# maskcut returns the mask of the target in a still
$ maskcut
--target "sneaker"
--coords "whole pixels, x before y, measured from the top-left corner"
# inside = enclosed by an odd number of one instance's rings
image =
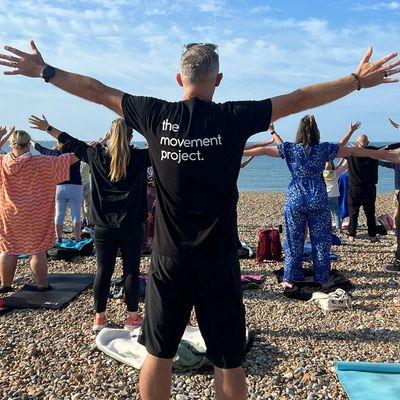
[[[108,323],[105,317],[101,318],[96,318],[95,316],[93,323],[92,329],[94,332],[98,332],[100,331],[108,325]]]
[[[124,326],[124,329],[131,331],[136,328],[141,326],[143,322],[144,318],[139,315],[138,316],[136,319],[130,318],[128,317]]]
[[[82,232],[92,234],[94,233],[94,230],[92,226],[90,225],[86,226],[82,229]]]
[[[391,263],[382,264],[385,271],[395,273],[400,273],[400,260],[397,260],[395,257]]]

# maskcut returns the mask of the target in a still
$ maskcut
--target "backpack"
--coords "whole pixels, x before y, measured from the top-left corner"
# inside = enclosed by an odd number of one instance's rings
[[[387,231],[389,230],[393,230],[394,228],[394,220],[391,214],[387,213],[381,215],[376,218],[377,219],[377,223],[385,227]]]
[[[281,261],[282,255],[282,247],[280,239],[280,234],[278,230],[273,228],[258,229],[258,243],[256,253],[256,259],[259,263],[264,261],[269,260]]]

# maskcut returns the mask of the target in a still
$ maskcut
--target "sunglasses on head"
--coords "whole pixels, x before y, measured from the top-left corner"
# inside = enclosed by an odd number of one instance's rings
[[[211,43],[188,43],[183,46],[182,54],[183,54],[189,50],[191,48],[195,46],[199,46],[206,47],[217,53],[218,53],[218,45]]]

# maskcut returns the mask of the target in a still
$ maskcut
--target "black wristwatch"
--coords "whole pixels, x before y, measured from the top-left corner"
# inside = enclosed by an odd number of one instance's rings
[[[41,75],[42,79],[43,78],[45,82],[48,82],[54,77],[55,73],[55,68],[49,65],[48,65],[42,70]]]
[[[47,132],[51,132],[51,131],[53,128],[50,124],[46,129]]]

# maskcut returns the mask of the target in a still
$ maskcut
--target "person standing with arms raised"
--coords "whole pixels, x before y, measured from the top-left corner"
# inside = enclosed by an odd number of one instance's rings
[[[99,331],[107,325],[106,306],[109,293],[112,275],[114,271],[118,249],[121,249],[123,271],[128,317],[125,323],[125,328],[131,330],[142,324],[143,319],[138,313],[139,291],[139,269],[143,240],[144,220],[147,215],[146,188],[147,180],[147,168],[151,165],[148,150],[137,149],[130,145],[132,138],[132,130],[121,117],[112,122],[109,138],[109,143],[107,147],[100,145],[92,146],[67,134],[50,125],[44,116],[40,118],[33,115],[28,119],[32,128],[46,131],[75,154],[78,159],[88,164],[90,168],[92,176],[90,219],[94,224],[94,239],[96,251],[97,269],[94,285],[94,296],[95,314],[92,331]]]
[[[245,312],[242,300],[240,281],[240,269],[237,250],[241,244],[238,240],[236,206],[238,200],[237,181],[243,149],[248,138],[252,135],[266,130],[271,122],[288,115],[336,100],[358,89],[372,87],[383,83],[398,82],[391,76],[400,72],[398,60],[390,62],[398,53],[392,53],[374,62],[370,61],[372,47],[368,50],[354,73],[334,81],[305,87],[288,94],[260,101],[241,101],[218,104],[212,102],[213,96],[223,77],[219,69],[219,58],[216,45],[207,43],[192,43],[185,46],[176,78],[183,91],[183,101],[168,102],[156,98],[133,96],[88,77],[60,70],[46,64],[33,41],[31,41],[32,55],[8,46],[4,48],[13,55],[0,54],[0,64],[13,68],[5,74],[40,77],[66,91],[109,108],[125,118],[128,124],[146,137],[153,165],[158,202],[156,213],[156,233],[146,299],[145,319],[141,339],[149,353],[142,368],[139,385],[142,399],[168,400],[170,395],[172,360],[194,305],[198,322],[207,347],[207,357],[215,364],[215,386],[217,399],[247,399],[245,375],[241,366],[245,341]],[[210,271],[214,279],[210,283]]]

